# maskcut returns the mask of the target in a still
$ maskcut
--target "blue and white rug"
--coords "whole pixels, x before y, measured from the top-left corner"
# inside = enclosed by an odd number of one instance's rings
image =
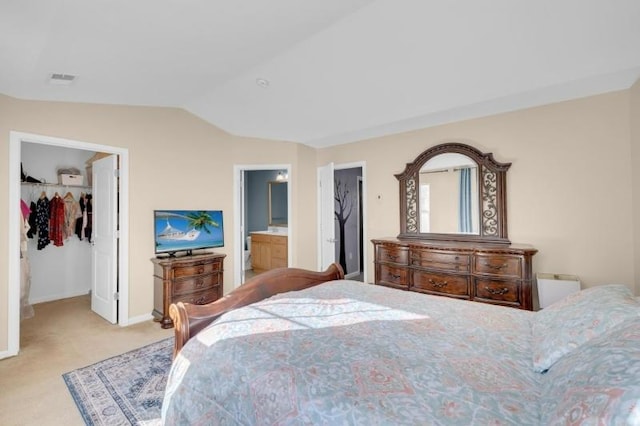
[[[173,338],[169,338],[105,360],[92,365],[63,374],[64,380],[84,420],[87,425],[146,425],[155,424],[159,421],[167,376],[172,362]]]

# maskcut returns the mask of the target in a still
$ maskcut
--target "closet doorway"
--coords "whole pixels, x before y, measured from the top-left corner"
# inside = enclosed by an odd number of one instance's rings
[[[11,205],[18,206],[25,191],[22,184],[21,169],[23,147],[36,148],[81,151],[92,154],[98,152],[116,156],[119,161],[118,174],[114,169],[109,178],[118,192],[117,206],[108,215],[103,212],[94,218],[94,229],[109,220],[117,225],[118,232],[113,234],[114,242],[117,238],[116,250],[113,254],[114,263],[112,281],[117,284],[118,294],[109,294],[114,304],[114,317],[112,321],[123,326],[129,324],[128,309],[128,162],[128,150],[104,145],[18,132],[10,132],[10,181],[10,190],[9,199]],[[20,244],[19,224],[21,220],[20,209],[11,209],[10,216],[9,239],[11,248],[9,261],[8,340],[8,350],[6,356],[17,355],[19,350],[20,324],[20,252],[18,248]],[[104,263],[91,261],[89,280],[94,281],[96,274],[104,274]],[[56,192],[53,184],[47,191]],[[70,188],[62,187],[66,195]],[[92,246],[90,251],[94,256],[95,248]],[[95,267],[96,263],[100,263],[102,269]],[[55,247],[48,250],[64,249]],[[74,271],[67,271],[72,275]],[[37,184],[32,187],[38,188]]]

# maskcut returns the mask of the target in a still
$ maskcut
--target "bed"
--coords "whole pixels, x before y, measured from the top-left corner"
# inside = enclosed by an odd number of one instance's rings
[[[538,312],[408,292],[344,279],[341,268],[334,264],[324,273],[288,268],[265,273],[209,306],[173,305],[171,314],[176,324],[176,353],[167,384],[162,410],[165,425],[196,424],[284,425],[313,424],[459,424],[463,425],[640,424],[640,303],[624,285],[605,285],[582,291]]]

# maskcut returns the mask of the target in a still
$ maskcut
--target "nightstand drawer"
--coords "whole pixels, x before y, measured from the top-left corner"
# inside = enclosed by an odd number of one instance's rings
[[[220,276],[219,273],[209,274],[191,277],[174,281],[174,295],[177,296],[203,290],[212,288],[219,285]]]
[[[206,274],[219,271],[222,269],[222,261],[215,261],[213,262],[208,262],[196,263],[191,265],[179,266],[174,267],[173,271],[173,275],[175,279],[183,277],[197,275]]]
[[[181,302],[200,305],[210,303],[218,299],[218,292],[215,290],[207,290],[199,292],[192,293],[178,297],[175,297],[173,303]]]

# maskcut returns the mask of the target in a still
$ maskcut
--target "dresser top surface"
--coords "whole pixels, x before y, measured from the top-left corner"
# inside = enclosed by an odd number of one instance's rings
[[[477,242],[462,242],[412,239],[399,239],[395,237],[388,237],[386,238],[378,238],[370,240],[375,244],[388,244],[427,249],[440,250],[463,251],[503,253],[513,252],[519,254],[527,254],[532,255],[539,251],[532,246],[527,244],[501,244]]]
[[[203,260],[216,259],[222,258],[226,257],[226,254],[209,252],[207,253],[200,253],[191,255],[173,256],[174,257],[169,256],[157,257],[151,258],[151,261],[158,264],[172,264],[187,263],[191,263]]]

